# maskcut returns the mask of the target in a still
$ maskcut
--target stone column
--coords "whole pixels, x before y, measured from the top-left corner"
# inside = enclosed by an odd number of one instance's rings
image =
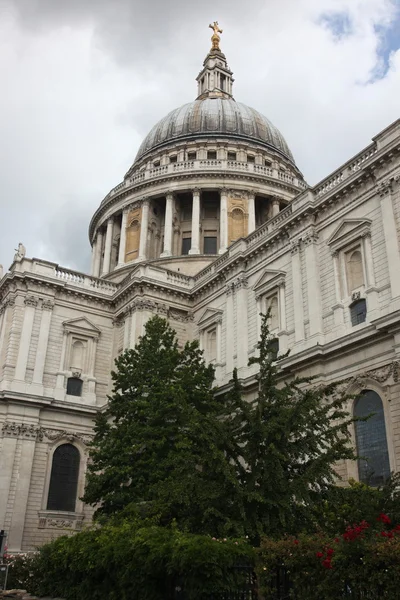
[[[147,260],[147,243],[149,220],[149,200],[145,199],[143,202],[142,207],[141,228],[140,232],[139,255],[139,260]],[[172,227],[172,220],[171,222],[171,229]]]
[[[251,193],[249,193],[248,200],[248,234],[252,233],[255,229],[256,228],[255,211],[255,194]]]
[[[200,237],[200,189],[194,188],[192,194],[193,192],[192,209],[192,220],[191,243],[191,249],[189,250],[189,254],[200,254],[200,243],[199,245]]]
[[[124,266],[125,262],[126,240],[126,233],[128,213],[128,209],[124,209],[122,213],[121,229],[120,238],[119,254],[118,259],[118,267]]]
[[[280,327],[279,336],[279,350],[282,354],[288,351],[288,337],[286,319],[286,306],[285,287],[285,283],[281,282],[279,285],[279,323]]]
[[[380,184],[378,189],[381,200],[381,210],[385,244],[386,248],[387,260],[391,289],[392,298],[397,298],[400,294],[400,257],[395,218],[394,215],[392,201],[392,188],[393,184],[392,180],[386,180]]]
[[[96,254],[96,240],[93,241],[91,256],[91,267],[90,271],[91,275],[94,275],[95,266]]]
[[[32,383],[43,387],[43,377],[50,330],[51,319],[52,311],[54,304],[52,300],[47,299],[42,302],[42,313],[41,320],[38,343],[34,368]]]
[[[131,317],[128,310],[127,312],[126,310],[124,317],[124,329],[123,348],[124,350],[129,349],[130,331],[131,321]]]
[[[112,247],[113,231],[114,221],[113,217],[108,219],[107,224],[106,239],[105,244],[104,257],[102,271],[102,275],[108,274],[110,270],[111,254]]]
[[[220,243],[219,254],[223,254],[227,250],[228,242],[228,227],[227,204],[228,201],[227,196],[227,190],[223,188],[220,192]],[[193,236],[192,238],[192,244],[193,242]]]
[[[309,332],[310,336],[318,334],[322,334],[323,330],[322,317],[321,289],[320,283],[318,257],[317,254],[317,248],[318,234],[313,230],[309,230],[304,237],[305,255],[307,286],[307,294],[309,321]]]
[[[24,301],[25,305],[23,321],[16,365],[14,378],[19,381],[24,381],[25,377],[31,341],[31,338],[34,320],[36,307],[38,303],[38,299],[33,296],[26,296]]]
[[[225,349],[226,375],[227,375],[233,372],[234,365],[233,361],[234,349],[234,300],[233,296],[234,290],[233,283],[226,285],[226,330]]]
[[[237,363],[238,369],[242,369],[248,367],[248,293],[247,289],[248,281],[246,276],[243,274],[235,281],[236,301],[236,324],[237,338],[236,342],[237,346]]]
[[[280,211],[280,204],[279,199],[276,199],[276,198],[272,200],[272,217],[274,217],[278,215]]]
[[[174,197],[172,192],[169,192],[166,196],[166,210],[165,214],[164,237],[164,248],[161,257],[167,257],[171,256],[172,252],[172,238],[173,216],[173,209]]]
[[[299,240],[291,241],[292,271],[293,299],[294,299],[294,314],[295,336],[295,342],[303,341],[305,336],[304,325],[303,303],[302,286],[300,255],[300,244]]]
[[[101,260],[102,250],[103,234],[101,230],[98,230],[96,237],[95,246],[96,244],[96,252],[94,262],[94,267],[93,274],[95,277],[99,277],[100,275]]]

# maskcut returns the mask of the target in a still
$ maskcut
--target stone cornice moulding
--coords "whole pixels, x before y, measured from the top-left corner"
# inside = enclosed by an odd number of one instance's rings
[[[218,309],[211,308],[207,308],[202,314],[197,323],[197,326],[200,332],[206,330],[211,326],[222,322],[223,312],[222,310]]]
[[[101,334],[101,330],[96,326],[86,317],[79,317],[63,322],[62,325],[65,333],[70,333],[80,335],[94,339],[98,339]]]

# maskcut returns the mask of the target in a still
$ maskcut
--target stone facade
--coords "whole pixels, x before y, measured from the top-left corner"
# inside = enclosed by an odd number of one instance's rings
[[[227,131],[225,121],[215,130],[201,129],[183,138],[178,135],[146,143],[123,181],[106,196],[90,223],[90,240],[93,248],[92,275],[76,272],[44,260],[27,258],[21,249],[0,282],[0,528],[7,530],[9,551],[28,550],[62,533],[77,531],[91,520],[92,510],[79,500],[84,488],[87,451],[96,412],[102,409],[111,390],[110,372],[119,353],[135,346],[147,320],[155,313],[168,318],[182,342],[198,338],[207,360],[216,366],[216,385],[227,386],[235,366],[250,398],[255,388],[255,367],[247,364],[255,352],[260,329],[259,313],[271,307],[271,328],[283,353],[290,348],[290,355],[278,363],[283,380],[298,375],[314,375],[321,383],[344,378],[347,391],[374,390],[382,400],[390,466],[396,472],[400,463],[400,386],[397,373],[400,348],[400,120],[376,136],[373,143],[314,188],[308,187],[274,127],[262,134]],[[79,449],[75,511],[48,509],[54,456],[64,444]],[[206,58],[204,72],[214,74],[214,80],[199,75],[199,102],[232,102],[232,84],[224,55],[216,50]],[[337,465],[342,478],[358,477],[357,463]],[[224,81],[224,90],[214,86],[214,81]],[[218,69],[227,79],[215,76]]]

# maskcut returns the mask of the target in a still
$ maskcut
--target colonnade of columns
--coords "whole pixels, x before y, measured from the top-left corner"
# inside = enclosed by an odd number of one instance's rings
[[[105,229],[99,229],[92,247],[92,255],[91,274],[97,277],[103,276],[109,273],[111,269],[111,257],[115,223],[113,215],[107,220]],[[171,191],[166,194],[164,230],[164,237],[161,257],[168,257],[173,255],[173,234],[176,194]],[[201,253],[200,242],[201,210],[201,190],[195,187],[192,191],[191,246],[188,255],[196,255]],[[227,249],[230,243],[228,239],[228,204],[229,190],[222,188],[220,192],[219,237],[219,254],[223,254]],[[150,207],[150,199],[142,199],[142,206],[140,224],[141,235],[139,244],[138,259],[142,261],[148,259],[148,235]],[[127,207],[117,218],[121,220],[120,241],[116,267],[122,267],[125,263],[126,233],[129,209]],[[247,200],[247,235],[253,232],[256,228],[255,194],[245,192],[244,196]],[[280,212],[280,202],[278,198],[272,198],[270,216],[274,217]]]

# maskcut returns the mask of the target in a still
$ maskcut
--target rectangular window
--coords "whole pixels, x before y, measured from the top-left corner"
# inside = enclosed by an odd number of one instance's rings
[[[156,161],[153,163],[153,167],[156,168],[160,166],[160,161]]]
[[[192,207],[190,203],[183,203],[181,207],[181,217],[183,221],[190,221],[192,218]]]
[[[255,156],[253,155],[247,155],[247,162],[250,163],[254,163],[255,161]]]
[[[176,163],[177,161],[177,155],[172,156],[168,157],[170,158],[170,163]]]
[[[215,151],[208,151],[207,154],[207,159],[210,160],[216,160],[217,158],[217,152]]]
[[[228,152],[228,160],[232,161],[236,161],[237,159],[237,154],[234,152]]]
[[[266,159],[265,159],[264,163],[266,167],[272,167],[272,162],[270,160]]]
[[[191,237],[186,237],[182,239],[182,255],[188,255],[191,248]]]
[[[217,254],[217,237],[204,237],[204,254]]]
[[[269,351],[272,356],[273,360],[276,360],[278,355],[279,349],[279,340],[278,338],[274,338],[270,340],[268,344]]]
[[[188,160],[196,160],[196,152],[194,151],[190,151],[192,152],[188,152],[187,157]]]
[[[360,299],[353,303],[350,307],[350,313],[352,326],[355,326],[366,321],[367,310],[366,303],[365,299]]]

